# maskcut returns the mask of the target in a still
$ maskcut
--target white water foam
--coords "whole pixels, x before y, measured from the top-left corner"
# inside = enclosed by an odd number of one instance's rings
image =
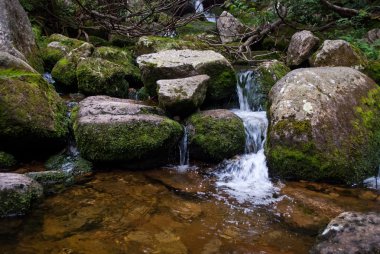
[[[194,3],[194,5],[196,13],[203,13],[203,14],[207,21],[211,22],[216,23],[216,16],[214,14],[204,10],[204,8],[203,4],[201,0],[196,0]]]

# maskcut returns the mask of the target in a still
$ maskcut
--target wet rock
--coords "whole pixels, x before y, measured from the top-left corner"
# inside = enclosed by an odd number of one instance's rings
[[[223,12],[219,17],[217,20],[217,27],[222,43],[229,43],[240,40],[241,39],[241,35],[245,33],[247,29],[245,27],[242,23],[231,14],[227,11],[223,11]]]
[[[320,40],[312,32],[305,30],[298,32],[293,35],[290,42],[287,53],[287,64],[290,66],[297,66],[301,64],[309,58],[314,52],[314,51],[318,46]]]
[[[76,70],[76,74],[78,81],[78,90],[82,93],[86,95],[107,95],[116,97],[123,98],[127,97],[129,85],[126,79],[127,72],[125,70],[122,66],[106,60],[99,58],[90,57],[79,61]]]
[[[314,68],[300,69],[293,71],[276,83],[270,94],[271,105],[270,112],[270,124],[267,149],[270,172],[281,177],[309,180],[330,180],[348,183],[359,183],[366,178],[374,175],[379,162],[379,130],[376,126],[380,118],[380,90],[372,80],[358,71],[345,67],[337,67],[333,68]]]
[[[36,69],[42,70],[42,63],[38,55],[38,51],[30,22],[26,13],[20,4],[18,0],[0,1],[0,50],[8,53],[28,63]]]
[[[78,155],[73,156],[64,154],[60,154],[53,156],[48,159],[45,164],[45,167],[49,170],[56,171],[60,171],[71,176],[74,176],[75,180],[78,181],[84,177],[91,175],[93,166],[92,163],[82,158]]]
[[[93,52],[94,48],[92,44],[87,43],[83,43],[83,44],[74,50],[70,51],[68,55],[58,61],[53,68],[51,73],[53,78],[60,84],[64,87],[69,90],[77,90],[78,85],[77,82],[77,76],[76,69],[79,62],[82,58],[86,58],[91,56]]]
[[[373,44],[375,41],[380,40],[380,28],[376,28],[374,29],[373,29],[369,31],[368,32],[366,36],[366,40],[371,44]]]
[[[199,160],[207,162],[219,162],[225,159],[227,159],[244,152],[245,142],[245,133],[243,123],[241,119],[231,112],[227,110],[217,109],[219,110],[210,110],[201,112],[193,115],[187,120],[187,124],[189,131],[189,143],[190,159]]]
[[[198,50],[205,49],[209,46],[199,41],[193,42],[195,41],[190,41],[167,37],[149,36],[144,36],[139,38],[136,47],[136,53],[138,56],[146,54],[155,53],[162,51],[169,50],[180,50],[187,49]]]
[[[3,76],[0,80],[0,148],[15,154],[25,153],[25,155],[30,155],[38,152],[41,156],[42,152],[60,148],[64,139],[68,133],[68,128],[66,114],[66,107],[54,88],[45,81],[42,76],[33,72],[27,72],[22,70],[6,69],[1,70]]]
[[[93,162],[103,163],[118,162],[124,162],[125,166],[143,168],[161,165],[167,162],[171,155],[171,151],[176,148],[178,142],[183,132],[182,128],[180,124],[163,116],[162,111],[156,108],[137,103],[136,101],[113,98],[105,96],[97,96],[93,97],[89,97],[80,102],[78,112],[74,114],[74,132],[79,151],[84,158]]]
[[[206,96],[207,88],[207,83],[210,78],[206,75],[200,75],[191,77],[179,79],[161,80],[157,81],[158,91],[158,100],[161,107],[173,115],[188,115],[198,109],[202,104]]]
[[[340,66],[351,67],[357,69],[364,69],[368,63],[365,57],[358,48],[351,45],[346,41],[342,40],[325,40],[319,50],[309,59],[310,65],[313,67],[336,66]]]
[[[134,60],[131,52],[126,50],[112,47],[99,47],[94,50],[93,57],[100,58],[107,60],[116,64],[121,65],[124,69],[126,79],[130,85],[135,86],[141,86],[142,82],[141,81],[141,76],[139,68],[134,64]]]
[[[208,87],[206,100],[213,101],[218,101],[228,98],[234,94],[236,81],[235,73],[230,63],[220,54],[210,50],[205,51],[187,50],[168,50],[153,54],[143,55],[137,58],[138,64],[142,72],[142,79],[147,90],[150,95],[156,95],[157,86],[156,81],[164,79],[175,79],[189,77],[202,74],[207,74],[210,78],[208,83]]]
[[[31,206],[34,201],[42,196],[42,188],[40,184],[30,178],[20,174],[8,173],[0,173],[0,217],[3,217],[19,215],[23,215],[29,210]]]
[[[377,213],[368,213],[344,212],[330,222],[326,228],[318,237],[317,243],[309,253],[316,254],[341,253],[349,254],[360,253],[380,253],[380,215]]]
[[[32,172],[26,173],[25,175],[30,178],[41,184],[45,189],[50,187],[59,185],[68,186],[73,184],[74,182],[73,176],[63,171],[50,170],[52,171]]]

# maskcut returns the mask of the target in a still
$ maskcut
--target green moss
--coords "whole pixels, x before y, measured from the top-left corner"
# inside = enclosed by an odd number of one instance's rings
[[[218,63],[212,64],[207,64],[201,67],[198,71],[203,74],[207,74],[210,78],[208,85],[207,95],[206,100],[211,101],[218,101],[229,98],[235,94],[236,82],[237,82],[236,75],[234,71],[230,66],[222,65]]]
[[[63,171],[43,171],[41,172],[31,172],[24,174],[27,176],[33,179],[39,183],[44,187],[50,187],[56,185],[61,185],[68,186],[74,184],[74,178],[69,174]]]
[[[110,46],[112,45],[111,42],[108,41],[102,38],[95,36],[89,36],[89,40],[91,44],[92,43],[95,47],[106,46]]]
[[[129,85],[126,79],[126,73],[124,68],[120,65],[113,63],[109,61],[98,58],[89,58],[81,61],[80,62],[77,67],[76,73],[78,81],[78,87],[79,91],[87,95],[107,95],[116,97],[125,98],[128,96],[128,91]]]
[[[69,89],[73,89],[73,90],[77,88],[77,81],[76,70],[77,62],[75,58],[74,57],[66,56],[58,61],[52,70],[52,76],[59,84],[63,85],[67,88]]]
[[[63,45],[68,47],[70,51],[81,46],[81,45],[86,42],[83,41],[67,37],[63,35],[59,34],[53,34],[46,40],[49,42],[57,41],[62,43]]]
[[[216,31],[216,24],[212,22],[203,21],[197,20],[195,20],[186,25],[178,28],[177,30],[180,37],[191,34],[198,34],[207,33],[214,34]]]
[[[364,72],[376,82],[379,84],[380,84],[380,60],[376,60],[378,61],[370,61],[366,68]]]
[[[42,58],[44,62],[44,65],[47,70],[51,71],[57,62],[64,57],[65,57],[65,53],[63,52],[59,49],[48,47],[42,50]]]
[[[147,100],[149,99],[149,95],[145,87],[143,87],[139,89],[137,93],[137,95],[139,100]]]
[[[127,81],[132,85],[141,85],[141,76],[139,68],[134,64],[134,60],[131,52],[125,49],[122,49],[110,47],[98,47],[100,48],[96,48],[95,53],[94,51],[93,57],[101,58],[120,65],[123,66],[126,76]]]
[[[13,155],[6,153],[2,151],[0,151],[0,169],[8,169],[16,165],[17,162]]]
[[[55,91],[53,87],[46,82],[41,76],[34,73],[24,73],[19,71],[9,70],[1,70],[2,74],[7,73],[8,77],[4,75],[0,80],[0,136],[11,138],[20,138],[26,135],[29,136],[52,138],[63,138],[68,133],[66,114],[66,108],[63,102]]]
[[[193,126],[194,131],[190,135],[189,139],[191,158],[209,162],[219,162],[225,159],[227,159],[244,152],[245,142],[245,135],[243,123],[237,116],[222,118],[216,118],[210,115],[199,113],[190,117],[188,121],[188,125]]]
[[[182,126],[178,123],[170,119],[166,119],[156,123],[142,120],[125,123],[95,124],[74,124],[74,131],[78,147],[83,157],[91,161],[102,162],[109,161],[127,161],[149,159],[153,156],[158,156],[159,153],[166,153],[175,146],[182,135]]]
[[[48,170],[59,171],[64,172],[67,174],[75,176],[79,176],[86,175],[92,172],[93,167],[92,163],[82,158],[77,156],[78,157],[68,156],[63,154],[59,154],[51,157],[46,161],[45,166]]]

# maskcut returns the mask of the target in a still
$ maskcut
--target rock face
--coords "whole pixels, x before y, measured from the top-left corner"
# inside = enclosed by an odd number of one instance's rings
[[[373,29],[369,31],[368,32],[366,36],[366,40],[370,43],[373,44],[375,41],[380,40],[380,28],[376,28],[374,29]]]
[[[89,57],[79,61],[79,63],[77,66],[76,73],[78,81],[78,91],[86,95],[107,95],[116,97],[123,98],[127,97],[129,85],[126,79],[127,74],[122,66],[100,58]]]
[[[363,69],[367,64],[367,60],[362,54],[359,49],[355,48],[347,42],[343,40],[325,40],[319,50],[309,59],[310,65],[314,67],[335,66],[340,66],[351,67],[357,69]]]
[[[244,33],[246,29],[242,23],[231,14],[227,11],[223,11],[223,12],[219,17],[217,20],[217,27],[222,43],[228,43],[233,42],[240,39],[239,35],[244,34]]]
[[[380,162],[379,150],[380,132],[378,125],[380,118],[380,90],[372,80],[360,72],[346,67],[337,67],[333,68],[312,68],[300,69],[293,71],[277,82],[270,92],[270,126],[267,144],[267,154],[271,173],[283,177],[310,180],[331,180],[343,182],[350,184],[361,182],[364,178],[374,175],[376,169]]]
[[[9,0],[5,1],[0,1],[0,51],[4,51],[9,53],[14,56],[28,62],[33,66],[37,61],[37,49],[31,25],[26,13],[20,4],[18,0]]]
[[[295,33],[292,37],[288,48],[287,55],[287,64],[290,66],[297,66],[301,64],[309,58],[314,52],[314,51],[318,46],[320,39],[311,32],[306,30]]]
[[[40,75],[33,72],[27,72],[23,70],[5,69],[0,69],[1,74],[0,83],[0,150],[8,151],[16,153],[24,153],[31,154],[35,151],[41,150],[47,151],[54,147],[58,148],[68,133],[68,128],[66,114],[66,107],[64,103],[52,86],[47,83]]]
[[[220,54],[210,50],[205,51],[187,50],[168,50],[157,53],[145,55],[136,58],[142,74],[142,78],[145,86],[150,95],[156,95],[157,86],[156,81],[164,79],[173,79],[182,78],[204,74],[208,75],[210,79],[208,83],[208,87],[206,100],[216,101],[228,98],[234,94],[236,83],[236,79],[234,71],[230,63]]]
[[[89,97],[80,102],[79,109],[75,115],[74,132],[80,154],[86,159],[98,163],[125,162],[127,167],[140,168],[151,167],[161,165],[167,162],[173,149],[177,149],[177,144],[183,133],[182,128],[180,124],[164,116],[162,111],[156,108],[137,103],[133,101],[129,100],[113,98],[105,96],[97,96],[93,97]]]
[[[380,214],[376,213],[368,213],[344,212],[330,222],[325,230],[319,235],[317,244],[313,248],[310,253],[315,254],[344,253],[346,254],[365,253],[380,253]]]
[[[209,80],[209,76],[205,75],[199,75],[187,78],[166,80],[161,80],[157,81],[158,89],[158,99],[160,106],[165,110],[169,112],[173,115],[188,115],[193,112],[201,106],[206,96],[207,88],[207,81]]]
[[[0,52],[0,67],[4,68],[5,69],[14,69],[37,73],[30,65],[21,59],[14,56],[6,52]]]
[[[43,195],[42,187],[38,183],[31,179],[21,174],[5,173],[0,173],[0,217],[4,217],[18,215],[24,215],[28,210],[31,206],[34,200],[39,198]]]
[[[205,111],[192,115],[187,121],[187,127],[189,131],[189,150],[191,159],[209,162],[219,162],[225,159],[227,159],[244,152],[245,142],[245,135],[244,126],[242,120],[234,114],[227,110],[220,109],[216,110],[211,110]]]

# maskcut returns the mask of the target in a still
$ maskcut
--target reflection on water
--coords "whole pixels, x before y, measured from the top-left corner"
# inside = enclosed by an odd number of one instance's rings
[[[169,169],[162,169],[141,172],[119,171],[97,173],[92,180],[82,185],[72,187],[57,195],[48,197],[25,219],[0,220],[0,253],[160,253],[307,253],[314,241],[316,232],[327,222],[325,217],[333,217],[342,210],[371,210],[378,209],[379,198],[376,193],[365,191],[359,193],[336,187],[303,183],[287,184],[282,190],[284,195],[289,197],[276,204],[252,208],[249,204],[243,205],[238,203],[226,202],[227,196],[223,197],[215,192],[214,179],[190,170],[184,173]]]

